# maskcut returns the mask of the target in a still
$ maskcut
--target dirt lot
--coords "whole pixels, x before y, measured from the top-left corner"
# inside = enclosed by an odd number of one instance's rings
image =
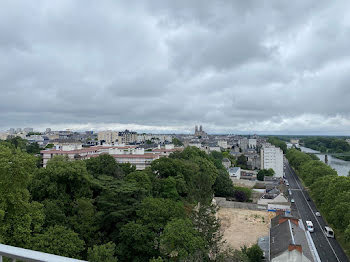
[[[269,225],[269,221],[270,221],[268,212],[264,211],[257,211],[241,209],[227,208],[220,208],[218,212],[218,217],[221,221],[222,229],[224,233],[224,238],[229,246],[235,249],[238,249],[244,245],[249,246],[256,243],[259,237],[268,235]]]

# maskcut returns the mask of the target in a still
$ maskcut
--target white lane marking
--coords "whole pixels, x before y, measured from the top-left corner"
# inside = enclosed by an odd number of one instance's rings
[[[294,180],[301,191],[302,195],[305,200],[315,219],[320,227],[323,233],[323,229],[317,218],[314,213],[311,207],[306,199],[303,191],[302,191],[300,186],[298,182],[294,176],[294,174],[291,169],[289,165],[289,162],[288,164],[288,168]],[[329,241],[327,237],[323,234],[323,235],[327,241],[336,258],[338,262],[341,262],[338,257],[335,251]]]

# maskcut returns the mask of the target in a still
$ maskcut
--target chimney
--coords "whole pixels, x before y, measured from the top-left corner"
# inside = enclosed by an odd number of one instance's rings
[[[291,251],[296,250],[300,252],[301,254],[302,252],[302,246],[300,245],[296,245],[290,244],[288,247],[288,251]]]

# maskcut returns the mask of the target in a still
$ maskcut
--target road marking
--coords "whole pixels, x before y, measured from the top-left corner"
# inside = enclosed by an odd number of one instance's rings
[[[316,221],[320,227],[322,231],[323,232],[323,228],[319,222],[312,209],[305,197],[304,192],[302,191],[300,186],[297,180],[294,176],[295,175],[291,169],[291,168],[288,162],[288,168],[291,173],[291,174],[297,185],[301,191],[302,194],[308,206]],[[336,258],[338,262],[341,262],[338,257],[336,253],[325,234],[323,233],[323,235],[327,241]]]

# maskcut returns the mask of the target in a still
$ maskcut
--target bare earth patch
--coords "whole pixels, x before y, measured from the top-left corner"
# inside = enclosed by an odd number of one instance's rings
[[[245,245],[250,246],[256,243],[259,237],[266,236],[268,235],[270,218],[268,212],[264,211],[258,211],[241,209],[227,208],[220,208],[217,214],[221,222],[222,230],[224,234],[224,238],[229,246],[235,249],[239,249]]]

